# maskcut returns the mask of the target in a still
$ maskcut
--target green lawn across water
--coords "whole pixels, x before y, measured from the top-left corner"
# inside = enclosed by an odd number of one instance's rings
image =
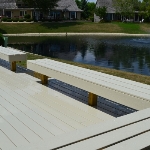
[[[100,32],[101,33],[129,33],[134,34],[145,33],[150,33],[150,24],[141,23],[124,23],[120,22],[104,23],[85,22],[53,22],[51,23],[29,23],[31,24],[25,23],[0,23],[0,33],[7,34],[26,33],[55,33],[70,32],[87,33],[91,32],[96,33]]]

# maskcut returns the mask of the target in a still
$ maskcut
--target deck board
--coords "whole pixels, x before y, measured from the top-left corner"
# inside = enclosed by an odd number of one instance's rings
[[[0,128],[4,133],[6,135],[12,140],[15,145],[20,146],[23,144],[29,144],[29,142],[24,136],[23,134],[22,136],[22,134],[17,131],[19,130],[17,130],[10,124],[0,116],[1,123],[0,124]]]
[[[140,135],[129,139],[120,143],[114,145],[103,150],[140,150],[145,148],[149,146],[150,146],[150,131],[145,133],[144,133]]]
[[[23,74],[19,73],[17,74],[8,70],[4,68],[0,67],[0,109],[1,119],[0,125],[1,133],[4,138],[4,140],[9,141],[10,145],[15,144],[12,148],[30,145],[30,144],[35,143],[40,143],[52,138],[56,136],[71,132],[94,124],[102,122],[105,120],[113,119],[113,117],[88,106],[82,103],[78,102],[71,98],[56,91],[46,87],[38,83],[34,80],[30,79],[27,74]],[[2,150],[9,149],[5,141],[2,147],[0,147]],[[5,124],[3,123],[5,119]],[[5,130],[5,134],[3,133]]]
[[[34,130],[31,129],[31,127],[29,127],[25,124],[22,122],[11,113],[9,112],[11,111],[8,111],[3,107],[0,105],[0,111],[1,117],[2,115],[4,119],[8,122],[15,128],[19,131],[18,132],[22,134],[22,136],[23,134],[25,138],[29,140],[29,142],[34,142],[42,139],[38,136],[39,135],[35,133]]]
[[[24,148],[24,147],[21,147],[19,149],[14,149],[14,150],[18,150],[21,149],[21,150],[37,150],[38,149],[39,150],[57,149],[61,147],[64,147],[68,145],[70,145],[74,143],[78,144],[80,141],[86,142],[86,138],[88,140],[100,136],[100,135],[105,135],[105,134],[114,132],[118,130],[117,134],[119,134],[119,131],[121,135],[117,136],[118,139],[118,141],[121,141],[119,139],[123,138],[124,135],[128,135],[128,133],[135,134],[135,132],[140,132],[141,129],[139,130],[137,128],[141,128],[142,125],[142,128],[145,126],[145,122],[142,122],[150,118],[150,108],[133,113],[136,113],[129,114],[122,117],[117,118],[93,125],[84,128],[84,129],[80,129],[76,131],[72,131],[72,132],[66,133],[56,137],[51,138],[40,143],[30,144],[28,147]],[[104,141],[112,141],[115,136],[112,136],[108,138],[107,135],[105,139],[103,138]],[[134,133],[132,132],[132,130],[134,127],[130,125],[135,125],[137,123],[137,128],[136,127],[137,131],[136,130],[134,130]],[[92,144],[88,147],[93,146],[94,147],[96,144],[95,143],[88,143],[88,144]],[[126,131],[121,134],[120,130],[125,129]],[[149,123],[147,124],[148,130],[150,129]],[[131,127],[131,132],[127,132],[127,130],[130,130],[130,127]],[[127,127],[127,130],[125,129],[125,127]],[[101,145],[103,142],[101,142]],[[97,143],[99,143],[99,141]],[[70,147],[70,149],[72,148]],[[96,148],[93,148],[96,149]]]
[[[16,145],[7,137],[8,136],[4,134],[6,133],[2,132],[1,128],[0,130],[0,138],[1,136],[0,143],[0,148],[1,150],[6,149],[11,149],[16,148]]]
[[[0,102],[1,106],[11,113],[22,122],[30,128],[37,134],[42,138],[40,139],[44,139],[52,137],[53,135],[49,132],[43,127],[38,123],[31,118],[29,117],[31,116],[26,115],[26,110],[25,112],[21,110],[21,106],[20,109],[18,109],[14,106],[8,102],[3,99],[3,101],[0,97]]]

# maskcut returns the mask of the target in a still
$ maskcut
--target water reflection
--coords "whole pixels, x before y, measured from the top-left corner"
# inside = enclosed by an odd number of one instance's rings
[[[19,39],[10,39],[10,41],[9,46],[25,51],[46,56],[68,60],[83,63],[110,68],[131,72],[147,75],[150,75],[150,48],[149,50],[150,44],[149,39],[144,38],[140,39],[136,38],[121,38],[111,37],[113,38],[107,37],[96,37],[92,36],[88,37],[81,36],[77,37],[51,37],[39,40],[40,39],[36,38],[30,39],[31,40],[26,43],[26,42],[25,38],[21,40]],[[36,40],[38,39],[38,43]]]

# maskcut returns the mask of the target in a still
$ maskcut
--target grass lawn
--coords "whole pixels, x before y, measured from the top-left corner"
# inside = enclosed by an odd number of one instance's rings
[[[17,23],[19,24],[13,23],[0,23],[0,33],[6,34],[13,33],[11,34],[20,33],[52,33],[71,32],[76,32],[81,33],[95,32],[116,33],[129,33],[133,34],[146,33],[150,33],[150,24],[141,23],[143,24],[135,23],[124,23],[120,22],[104,23],[83,22],[65,22],[67,23],[62,22],[60,23],[39,23],[23,24]]]
[[[56,59],[48,57],[38,55],[30,54],[32,53],[27,53],[27,60],[31,60],[38,59],[47,58],[62,62],[77,66],[85,68],[92,70],[94,70],[100,72],[101,72],[112,75],[124,78],[135,81],[143,83],[150,85],[150,77],[148,76],[140,75],[132,73],[120,71],[118,70],[106,68],[94,66],[92,65],[82,64],[75,62],[68,61],[59,59]],[[26,68],[26,63],[25,61],[20,63],[18,61],[17,65],[19,65]]]

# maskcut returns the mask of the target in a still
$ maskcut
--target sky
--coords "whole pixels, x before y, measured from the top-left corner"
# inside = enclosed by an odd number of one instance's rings
[[[97,0],[88,0],[88,2],[92,2],[96,3]],[[139,0],[141,1],[143,0]]]
[[[88,2],[92,2],[96,3],[96,0],[88,0]]]

